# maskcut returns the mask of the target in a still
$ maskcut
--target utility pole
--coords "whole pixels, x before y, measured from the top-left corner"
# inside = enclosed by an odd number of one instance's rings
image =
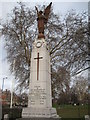
[[[14,83],[14,79],[12,79],[12,83],[11,90],[11,99],[10,108],[12,108],[13,100],[13,91]],[[13,71],[14,73],[15,64],[15,60],[14,58],[13,65]]]

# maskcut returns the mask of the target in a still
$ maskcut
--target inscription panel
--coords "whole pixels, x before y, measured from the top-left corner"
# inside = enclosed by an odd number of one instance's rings
[[[46,102],[46,90],[45,89],[40,87],[41,86],[34,86],[34,88],[32,89],[30,89],[29,98],[30,102],[30,106],[34,105],[33,106],[35,105],[36,107],[37,105],[40,106],[40,105],[45,106]]]

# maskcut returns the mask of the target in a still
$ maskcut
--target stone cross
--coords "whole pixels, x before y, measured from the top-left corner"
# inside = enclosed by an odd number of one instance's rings
[[[37,53],[37,58],[33,58],[36,59],[37,59],[37,81],[39,78],[39,59],[42,59],[44,57],[39,57],[39,53]]]

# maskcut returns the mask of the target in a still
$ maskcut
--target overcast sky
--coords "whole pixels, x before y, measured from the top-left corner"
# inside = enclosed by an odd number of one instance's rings
[[[53,1],[54,1],[54,0],[53,0],[52,1],[54,10],[57,14],[62,14],[62,15],[66,13],[68,11],[72,9],[76,10],[76,12],[88,11],[88,0],[73,0],[73,3],[71,0],[67,0],[67,2],[64,1],[66,0],[61,1],[63,0],[56,0],[55,1],[54,3]],[[3,38],[0,38],[0,87],[2,87],[2,82],[4,77],[5,79],[6,75],[8,78],[9,79],[5,80],[4,89],[11,89],[11,81],[13,78],[9,70],[9,62],[8,64],[6,58],[7,54],[4,47],[4,42]],[[7,13],[10,13],[13,8],[17,5],[16,0],[13,0],[14,1],[13,3],[12,0],[6,0],[0,0],[0,19],[2,19],[6,20],[7,18]],[[35,9],[35,5],[39,4],[43,5],[42,4],[46,3],[45,1],[48,1],[46,0],[44,1],[42,0],[33,0],[33,2],[27,2],[31,0],[18,0],[19,1],[26,2],[26,4],[25,2],[26,6],[31,7],[34,9]],[[51,1],[51,0],[47,0],[49,1],[47,2],[50,3]],[[37,1],[39,2],[37,3],[36,1]]]
[[[52,2],[50,1],[55,2],[88,2],[90,0],[0,0],[0,2],[13,2],[11,1],[16,2],[16,1],[19,2],[36,2],[34,3],[41,2]]]

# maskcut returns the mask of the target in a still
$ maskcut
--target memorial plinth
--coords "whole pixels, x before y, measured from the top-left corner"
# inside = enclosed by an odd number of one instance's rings
[[[33,42],[32,50],[31,61],[30,78],[29,93],[28,102],[28,106],[27,108],[23,108],[22,114],[22,118],[56,118],[60,119],[59,118],[58,116],[55,108],[52,108],[52,103],[51,80],[51,74],[50,59],[49,50],[48,52],[47,44],[45,40],[45,39],[41,38],[43,39],[36,39],[34,43]]]

